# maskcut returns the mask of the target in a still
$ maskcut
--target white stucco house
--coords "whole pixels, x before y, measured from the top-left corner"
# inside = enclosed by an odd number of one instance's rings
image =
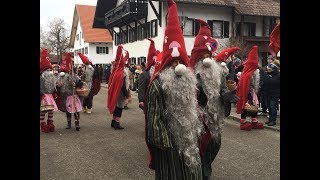
[[[70,47],[74,53],[74,64],[83,64],[80,58],[77,53],[80,52],[89,57],[94,64],[100,64],[105,65],[103,64],[111,63],[113,56],[113,42],[111,34],[107,31],[103,29],[92,28],[96,6],[80,5],[76,4],[75,6],[72,26],[70,38]]]
[[[190,55],[192,50],[195,37],[199,29],[199,25],[196,21],[197,18],[207,21],[211,27],[213,36],[219,43],[216,53],[229,46],[230,39],[237,37],[241,39],[248,47],[255,45],[259,45],[259,56],[260,64],[263,64],[268,55],[269,36],[273,28],[280,19],[280,0],[235,0],[231,1],[223,0],[208,0],[204,1],[194,0],[176,0],[181,27],[183,31],[188,55]],[[132,62],[136,64],[146,61],[146,57],[148,52],[149,42],[146,38],[152,38],[155,42],[156,49],[161,51],[162,49],[164,34],[166,25],[167,5],[166,0],[98,0],[96,8],[95,19],[93,23],[93,27],[105,28],[107,32],[112,32],[114,52],[116,51],[118,45],[122,44],[124,48],[129,51]]]

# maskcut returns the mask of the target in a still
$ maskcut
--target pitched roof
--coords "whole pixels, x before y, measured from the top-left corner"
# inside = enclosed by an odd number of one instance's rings
[[[104,29],[93,28],[92,25],[93,25],[94,17],[96,9],[96,6],[82,5],[76,4],[75,6],[75,10],[73,19],[72,28],[70,39],[70,46],[72,47],[74,46],[75,34],[77,29],[78,21],[79,19],[80,21],[80,26],[81,26],[84,39],[85,42],[113,42],[112,37],[110,33]]]
[[[280,17],[280,0],[176,0],[176,2],[192,3],[203,4],[208,4],[224,6],[235,7],[235,9],[236,13],[246,15],[268,16]]]

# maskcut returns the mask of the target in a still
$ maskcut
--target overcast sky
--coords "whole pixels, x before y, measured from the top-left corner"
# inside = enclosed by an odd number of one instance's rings
[[[71,27],[75,5],[75,4],[90,5],[96,6],[97,0],[40,0],[40,25],[43,29],[48,30],[48,22],[53,19],[55,18],[59,18],[64,19],[64,20],[68,26],[68,27],[72,28]]]

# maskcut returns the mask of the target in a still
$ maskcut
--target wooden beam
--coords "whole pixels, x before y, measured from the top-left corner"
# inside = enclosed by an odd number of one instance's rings
[[[161,22],[162,16],[161,18],[162,14],[162,1],[159,1],[159,14],[155,7],[152,1],[153,0],[149,0],[150,5],[153,10],[153,12],[154,12],[156,16],[159,21],[159,25],[161,28],[162,23]]]

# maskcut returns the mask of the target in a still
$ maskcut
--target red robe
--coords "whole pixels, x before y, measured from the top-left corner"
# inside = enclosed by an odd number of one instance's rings
[[[239,99],[236,106],[236,112],[237,114],[241,114],[245,105],[245,104],[248,100],[248,95],[250,88],[251,78],[253,73],[258,67],[258,65],[249,64],[245,64],[245,66],[240,78],[238,85],[236,94],[239,98]]]
[[[113,114],[114,110],[116,106],[117,100],[121,90],[121,88],[123,84],[123,75],[124,71],[125,59],[121,54],[122,54],[122,46],[118,46],[116,59],[114,64],[112,72],[109,79],[108,85],[108,89],[107,106],[109,110],[110,114]]]

